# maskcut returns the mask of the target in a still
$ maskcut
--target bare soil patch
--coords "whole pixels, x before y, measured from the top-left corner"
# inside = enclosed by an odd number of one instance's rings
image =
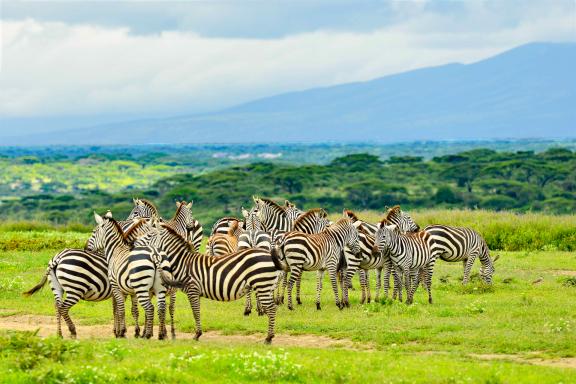
[[[556,274],[565,276],[569,276],[576,277],[576,271],[570,270],[554,270],[553,272]]]
[[[299,335],[277,334],[273,340],[274,346],[321,348],[338,348],[356,350],[368,350],[375,349],[374,345],[369,343],[357,343],[347,339],[334,339],[326,336],[310,335]],[[56,317],[35,315],[14,315],[0,318],[0,329],[24,331],[38,331],[38,335],[45,337],[56,335]],[[261,344],[265,338],[265,334],[252,334],[244,335],[234,334],[230,335],[217,331],[205,331],[199,341],[203,343],[224,344]],[[112,325],[83,325],[76,321],[77,334],[79,339],[92,339],[113,338]],[[177,330],[176,340],[190,340],[195,335]],[[66,325],[62,321],[62,331],[65,338],[69,338],[69,333]],[[134,327],[128,326],[127,337],[133,337]],[[156,326],[153,331],[157,332]]]
[[[505,360],[535,365],[552,367],[563,368],[567,368],[576,369],[576,358],[559,358],[551,359],[533,358],[529,358],[529,356],[516,354],[470,354],[469,356],[482,360]]]

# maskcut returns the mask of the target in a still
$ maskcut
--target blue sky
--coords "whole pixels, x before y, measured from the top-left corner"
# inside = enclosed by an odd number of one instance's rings
[[[473,62],[525,43],[537,41],[576,41],[576,1],[421,1],[417,2],[337,1],[215,1],[207,2],[103,1],[97,2],[3,1],[0,6],[2,37],[0,81],[0,117],[5,121],[27,120],[54,121],[67,116],[80,121],[94,121],[204,112],[283,92],[370,79],[417,68],[454,62]]]

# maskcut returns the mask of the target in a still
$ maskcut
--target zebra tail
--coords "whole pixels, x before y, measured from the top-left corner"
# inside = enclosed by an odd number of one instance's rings
[[[35,286],[29,290],[23,293],[24,296],[28,297],[32,295],[41,290],[46,283],[47,282],[47,278],[50,272],[50,267],[48,267],[43,277],[39,283]]]
[[[289,271],[289,267],[285,260],[282,249],[282,245],[274,245],[271,250],[271,254],[272,260],[277,270],[281,270],[287,272]]]

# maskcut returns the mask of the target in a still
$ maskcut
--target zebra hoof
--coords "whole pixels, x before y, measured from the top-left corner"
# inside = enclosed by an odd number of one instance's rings
[[[265,339],[264,344],[266,345],[270,345],[273,337],[275,336],[269,336]]]
[[[302,302],[300,298],[297,298],[297,304],[300,305],[302,304]]]
[[[251,310],[246,309],[244,312],[244,316],[249,316],[251,314]]]
[[[433,302],[432,298],[429,298],[428,302],[429,300],[429,304],[433,304]]]
[[[292,305],[288,305],[288,307],[287,308],[291,311],[295,310],[294,309]]]
[[[371,298],[368,298],[367,301],[367,303],[370,303],[371,302]]]
[[[202,335],[202,331],[196,331],[195,335],[193,339],[196,341],[198,341],[201,335]]]
[[[317,310],[321,310],[321,304],[320,303],[316,303],[316,306]]]

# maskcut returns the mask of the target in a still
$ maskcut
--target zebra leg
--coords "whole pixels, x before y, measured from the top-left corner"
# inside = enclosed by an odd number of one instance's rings
[[[69,315],[69,309],[77,303],[81,299],[77,296],[68,294],[64,302],[60,306],[60,313],[62,317],[66,323],[73,339],[75,339],[77,335],[75,326],[71,319]]]
[[[276,291],[275,294],[275,303],[278,305],[282,304],[284,300],[284,296],[286,287],[287,277],[287,273],[283,271],[280,271],[279,274],[278,279],[275,286]]]
[[[200,313],[200,293],[198,289],[194,287],[186,287],[186,291],[193,313],[195,321],[195,333],[194,340],[198,340],[203,333],[201,328]]]
[[[352,278],[348,278],[347,274],[343,274],[343,281],[341,281],[342,297],[342,299],[340,309],[344,308],[345,307],[349,307],[349,294],[348,290],[350,285],[351,285]]]
[[[162,290],[157,293],[158,316],[159,320],[159,331],[158,336],[159,340],[163,340],[167,338],[167,331],[165,322],[166,318],[166,290]]]
[[[302,304],[300,292],[301,292],[301,288],[302,276],[301,274],[300,277],[297,281],[296,284],[296,301],[298,305],[300,305]]]
[[[367,297],[367,302],[370,303],[371,301],[370,281],[370,275],[369,270],[366,270],[365,273],[365,286]],[[377,299],[376,301],[378,301]]]
[[[292,296],[292,292],[294,285],[294,284],[300,277],[302,271],[300,266],[292,266],[291,269],[290,278],[288,284],[288,308],[289,310],[293,310]]]
[[[62,338],[61,320],[60,305],[60,300],[55,300],[55,308],[57,324],[57,337]]]
[[[332,287],[335,297],[335,302],[336,306],[340,309],[343,309],[344,306],[342,302],[340,301],[338,289],[337,275],[337,271],[335,270],[329,270],[329,275],[331,282]],[[346,283],[346,281],[342,282],[343,291],[344,291],[344,287]]]
[[[274,304],[273,290],[267,290],[265,291],[257,289],[256,292],[256,298],[257,302],[261,304],[265,312],[268,317],[268,333],[266,338],[264,342],[266,344],[270,344],[275,334],[275,323],[277,307],[275,303]]]
[[[115,336],[117,334],[117,330],[116,326],[117,326],[116,322],[117,304],[115,297],[112,294],[112,301],[113,319],[114,319],[113,326],[113,332]]]
[[[140,337],[139,316],[138,301],[136,296],[131,296],[131,310],[135,325],[135,331],[134,335],[135,339]]]
[[[137,292],[138,301],[144,310],[145,318],[144,332],[142,333],[142,337],[148,339],[153,336],[153,325],[154,311],[154,307],[151,301],[150,294],[150,290],[143,290]]]
[[[288,285],[289,287],[289,281],[288,276],[286,272],[284,272],[283,275],[283,281],[282,294],[280,298],[280,303],[278,304],[284,304],[285,293],[287,288]],[[292,274],[293,276],[292,267],[290,270],[290,282],[292,279]],[[290,290],[288,293],[289,297],[291,294],[291,287]]]
[[[418,277],[419,269],[415,268],[411,270],[405,270],[404,273],[405,278],[408,282],[406,287],[407,291],[407,297],[406,304],[410,305],[411,304],[413,303],[414,294],[418,286]]]
[[[255,295],[257,310],[259,316],[262,316],[266,314],[265,310],[257,295]],[[272,293],[273,295],[273,292]]]
[[[434,265],[434,262],[430,262],[426,267],[424,277],[425,286],[428,294],[428,298],[429,304],[432,304],[433,302],[432,294],[431,290],[432,282],[432,277]]]
[[[125,298],[121,291],[114,285],[112,289],[112,294],[114,295],[116,302],[116,307],[114,319],[115,324],[114,328],[116,333],[115,334],[116,338],[124,338],[126,333],[125,316]]]
[[[177,289],[173,288],[170,291],[170,297],[169,310],[171,321],[171,336],[173,340],[176,338],[175,328],[174,319],[175,304],[176,298],[176,290]]]
[[[316,299],[316,304],[317,310],[321,310],[321,298],[322,282],[324,270],[318,270],[317,273],[317,280]]]
[[[366,271],[364,270],[360,270],[358,274],[360,283],[361,291],[361,295],[360,304],[364,304],[366,301]]]
[[[382,286],[382,268],[377,268],[376,271],[376,292],[375,301],[378,302],[380,301],[380,293]],[[386,289],[385,293],[385,297],[388,298],[388,292]],[[370,289],[368,284],[368,289],[370,290]],[[370,292],[369,290],[369,294],[371,293]]]
[[[465,285],[469,282],[469,278],[472,267],[474,262],[476,258],[476,254],[471,254],[464,263],[464,273],[463,280],[462,284]]]
[[[245,305],[244,316],[249,316],[251,313],[252,308],[251,299],[251,290],[249,289],[246,295],[246,300]]]
[[[397,296],[400,303],[403,301],[403,296],[402,298],[403,292],[403,284],[402,277],[403,279],[402,269],[399,267],[395,267],[393,271],[392,270],[394,280],[394,284],[393,299],[396,299]],[[404,281],[405,284],[408,283],[405,279]]]

